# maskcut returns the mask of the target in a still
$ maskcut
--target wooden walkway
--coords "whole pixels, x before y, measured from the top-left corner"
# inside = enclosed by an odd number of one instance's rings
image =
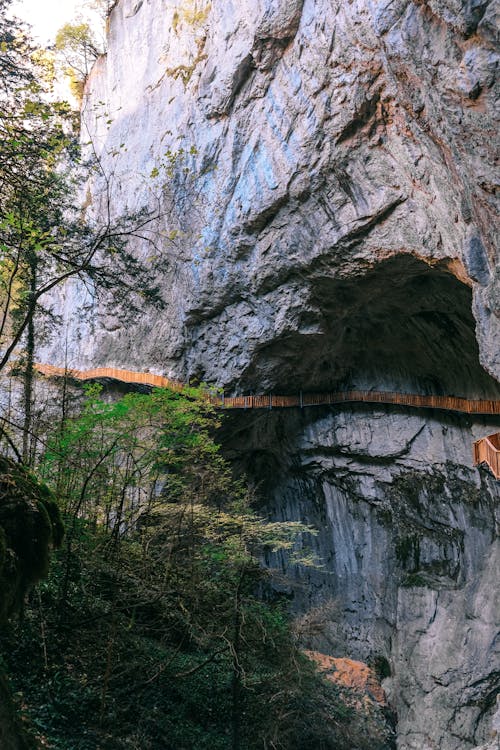
[[[474,454],[474,462],[477,466],[485,462],[489,467],[496,478],[496,479],[500,479],[500,433],[496,433],[481,439],[475,442],[473,450]]]
[[[358,402],[391,404],[422,408],[438,409],[468,414],[487,415],[500,415],[500,400],[472,400],[463,398],[443,396],[433,396],[374,391],[353,390],[339,392],[303,394],[282,396],[273,394],[229,397],[222,395],[208,395],[207,398],[214,404],[223,408],[254,409],[289,408],[329,405],[350,402]],[[181,382],[150,373],[143,373],[114,368],[99,368],[88,370],[65,369],[49,365],[35,364],[37,371],[46,376],[66,376],[79,380],[111,379],[126,383],[168,388],[180,392],[185,386]]]
[[[207,395],[207,399],[219,408],[232,409],[254,409],[297,408],[358,402],[378,404],[390,404],[420,408],[436,409],[473,415],[500,415],[500,400],[474,400],[456,397],[429,395],[406,394],[391,392],[353,390],[349,391],[310,394],[302,393],[292,396],[283,396],[272,394],[229,397],[222,395]],[[41,374],[48,377],[58,377],[65,376],[82,381],[102,379],[111,379],[125,383],[167,388],[179,392],[185,387],[181,382],[150,373],[143,373],[114,368],[99,368],[88,370],[67,369],[36,363],[35,368]],[[500,479],[500,432],[477,441],[474,445],[474,459],[476,464],[487,463],[497,479]]]

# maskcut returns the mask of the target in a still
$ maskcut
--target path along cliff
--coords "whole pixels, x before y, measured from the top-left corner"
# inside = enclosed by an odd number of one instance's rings
[[[161,207],[153,242],[135,237],[133,250],[145,264],[155,262],[167,309],[145,312],[125,327],[92,294],[74,281],[53,302],[66,324],[64,353],[57,339],[38,353],[39,360],[82,370],[101,367],[154,371],[183,382],[206,381],[233,393],[316,393],[358,389],[497,401],[500,395],[500,294],[495,186],[498,14],[496,2],[461,0],[212,0],[119,0],[109,17],[108,54],[98,61],[87,84],[82,113],[84,140],[91,139],[113,194],[112,212]],[[234,412],[224,426],[227,454],[256,482],[266,507],[278,518],[298,518],[317,525],[321,533],[311,542],[324,565],[313,571],[270,560],[287,568],[289,595],[298,611],[335,597],[338,613],[312,650],[381,665],[389,700],[397,714],[399,750],[465,750],[489,742],[498,682],[497,528],[499,485],[489,472],[472,466],[471,443],[500,430],[497,417],[415,412],[403,406],[352,404],[335,409]],[[97,175],[89,186],[85,211],[96,218],[103,209],[104,181]]]
[[[318,406],[353,403],[391,404],[421,409],[436,409],[464,414],[493,415],[500,415],[500,400],[474,400],[445,396],[435,396],[374,391],[346,391],[312,394],[305,394],[301,391],[297,396],[288,396],[268,394],[227,397],[222,393],[212,392],[208,387],[205,392],[206,400],[220,409],[245,409],[306,408],[312,406]],[[143,373],[115,368],[97,368],[90,370],[77,370],[38,363],[34,365],[37,372],[48,377],[60,377],[72,380],[86,381],[97,380],[110,380],[125,384],[145,386],[152,388],[164,388],[179,392],[185,389],[185,385],[165,377],[147,372]],[[497,480],[500,479],[500,432],[475,441],[473,452],[475,465],[487,464]]]

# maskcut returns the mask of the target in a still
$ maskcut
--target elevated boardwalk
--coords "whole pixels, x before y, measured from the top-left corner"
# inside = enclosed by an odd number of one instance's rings
[[[97,368],[88,370],[68,369],[46,364],[35,363],[34,367],[39,373],[47,377],[66,377],[82,381],[105,379],[112,379],[121,382],[133,384],[141,384],[146,386],[168,388],[180,392],[185,386],[180,382],[172,380],[168,378],[150,373],[144,373],[114,368]]]
[[[485,462],[489,467],[496,478],[496,479],[500,479],[500,433],[496,433],[483,438],[475,442],[473,448],[474,458],[474,462],[477,466]]]
[[[437,409],[467,414],[488,415],[500,415],[500,400],[472,400],[463,398],[432,395],[405,394],[393,392],[353,390],[349,391],[322,393],[306,393],[289,396],[271,394],[228,397],[216,395],[206,396],[212,403],[223,408],[252,409],[287,408],[329,405],[350,402],[357,402],[391,404],[422,408]],[[181,382],[150,373],[143,373],[114,368],[99,368],[88,370],[66,369],[43,364],[35,364],[37,372],[49,377],[58,377],[65,376],[79,380],[113,379],[125,383],[168,388],[180,392],[185,386]]]
[[[252,409],[299,408],[346,403],[357,403],[390,404],[420,408],[436,409],[472,415],[500,415],[500,400],[470,399],[446,396],[409,394],[392,392],[353,390],[349,391],[322,393],[301,393],[291,396],[270,394],[229,397],[222,395],[207,395],[207,399],[217,407],[227,409]],[[138,372],[115,368],[98,368],[87,370],[67,369],[44,364],[36,364],[35,368],[41,374],[48,377],[60,377],[64,376],[83,381],[103,379],[110,379],[125,383],[165,388],[179,392],[183,390],[184,384],[159,375]],[[476,464],[487,463],[496,478],[500,480],[500,432],[481,439],[474,444],[474,460]]]

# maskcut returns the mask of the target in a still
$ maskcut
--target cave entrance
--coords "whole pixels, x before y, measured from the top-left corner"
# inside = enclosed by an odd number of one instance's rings
[[[362,275],[345,279],[319,275],[310,280],[310,303],[304,311],[304,325],[261,349],[251,372],[246,373],[245,380],[254,384],[260,381],[276,393],[312,392],[354,388],[462,396],[472,398],[499,398],[500,384],[480,366],[472,307],[472,290],[445,269],[431,266],[409,255],[400,255],[382,262]],[[311,330],[312,317],[314,333],[301,332]]]

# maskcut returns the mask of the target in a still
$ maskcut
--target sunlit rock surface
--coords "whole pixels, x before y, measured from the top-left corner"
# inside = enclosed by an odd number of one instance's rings
[[[75,282],[53,301],[66,322],[65,349],[58,340],[39,353],[41,360],[72,367],[116,366],[214,382],[232,392],[292,393],[353,387],[498,398],[500,371],[500,291],[495,190],[498,11],[496,3],[476,0],[197,0],[120,0],[110,16],[108,54],[97,62],[87,86],[83,110],[83,141],[92,140],[110,188],[114,215],[145,208],[162,216],[132,242],[145,264],[156,264],[166,310],[146,310],[125,327]],[[320,529],[309,541],[324,567],[287,569],[293,581],[283,584],[298,611],[334,598],[340,614],[313,649],[386,667],[385,689],[397,719],[399,750],[466,750],[489,743],[498,677],[497,524],[499,485],[486,471],[472,468],[472,440],[500,429],[494,421],[399,409],[346,408],[232,416],[225,439],[231,457],[247,471],[275,516],[308,520]],[[96,175],[85,199],[87,215],[104,219],[104,181]]]
[[[124,331],[110,318],[99,321],[89,346],[89,328],[69,348],[73,365],[100,362],[150,367],[183,377],[196,376],[230,386],[299,387],[293,372],[310,346],[315,360],[330,352],[327,372],[313,376],[319,385],[363,377],[363,370],[384,369],[387,363],[343,362],[346,352],[375,337],[390,348],[410,336],[427,341],[433,361],[444,337],[459,348],[476,330],[481,362],[493,374],[500,375],[498,258],[495,247],[495,175],[496,19],[494,2],[449,2],[293,0],[195,1],[189,0],[121,0],[110,15],[108,55],[97,62],[87,86],[83,110],[83,140],[91,136],[111,185],[114,213],[146,207],[165,214],[155,227],[155,245],[135,240],[146,264],[158,260],[168,312],[156,315],[148,311]],[[424,375],[404,361],[395,381]],[[87,211],[99,208],[99,180],[95,181]],[[288,361],[284,375],[272,355],[282,349]],[[459,362],[451,353],[450,369]],[[399,331],[384,330],[389,323]]]

